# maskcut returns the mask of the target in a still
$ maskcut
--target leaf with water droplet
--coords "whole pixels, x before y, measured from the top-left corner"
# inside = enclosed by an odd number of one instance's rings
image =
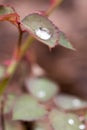
[[[52,126],[53,126],[54,130],[64,130],[62,129],[67,130],[80,130],[79,125],[80,127],[81,123],[78,116],[74,114],[70,113],[67,113],[67,114],[63,112],[56,110],[52,110],[49,115],[49,119]]]
[[[60,31],[59,34],[59,43],[60,45],[69,49],[75,50],[75,49],[66,37],[64,33]]]
[[[57,28],[47,17],[37,13],[32,13],[34,14],[31,14],[27,16],[22,20],[22,24],[23,24],[27,31],[29,31],[30,34],[38,40],[47,45],[51,48],[56,47],[54,46],[58,44],[58,42],[59,32],[58,34],[59,30],[58,28],[57,30]]]
[[[19,16],[15,11],[13,7],[6,5],[0,5],[0,21],[8,21],[16,25],[18,25],[16,24],[20,21],[20,17]]]
[[[26,94],[27,95],[22,95],[17,101],[13,110],[13,120],[22,120],[29,121],[36,120],[41,118],[47,114],[47,112],[44,107],[43,107],[38,103],[36,99],[33,98],[33,97]]]
[[[34,78],[30,79],[26,79],[26,83],[27,87],[31,94],[37,98],[39,100],[43,102],[46,102],[50,100],[56,95],[59,90],[59,89],[56,83],[53,82],[45,78]]]
[[[60,94],[54,98],[54,101],[57,106],[63,109],[68,110],[73,110],[84,109],[82,108],[87,107],[87,102],[78,98],[74,96],[64,94]]]

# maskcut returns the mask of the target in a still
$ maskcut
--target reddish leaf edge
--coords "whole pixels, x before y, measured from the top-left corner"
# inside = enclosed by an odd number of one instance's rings
[[[18,25],[20,22],[20,17],[13,7],[10,5],[6,5],[0,4],[0,7],[4,7],[4,8],[8,7],[12,9],[13,11],[13,13],[6,14],[0,15],[0,21],[8,21],[17,26],[18,26]]]

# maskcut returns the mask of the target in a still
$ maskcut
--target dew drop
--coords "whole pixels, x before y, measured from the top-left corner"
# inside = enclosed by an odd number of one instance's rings
[[[71,126],[72,125],[74,124],[74,120],[73,119],[69,119],[68,122]]]
[[[80,130],[84,130],[85,129],[85,125],[83,124],[82,123],[79,127]]]
[[[35,30],[36,35],[43,40],[49,40],[51,38],[52,34],[47,28],[43,27],[39,27],[39,28]]]
[[[46,93],[44,91],[40,91],[38,94],[38,96],[42,98],[46,96]]]

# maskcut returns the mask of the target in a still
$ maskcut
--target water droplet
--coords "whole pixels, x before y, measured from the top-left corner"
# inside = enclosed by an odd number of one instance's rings
[[[80,130],[84,130],[85,129],[85,125],[83,124],[82,124],[79,126]]]
[[[46,96],[46,93],[44,91],[40,91],[38,94],[38,96],[42,98]]]
[[[49,40],[51,38],[52,34],[47,28],[43,27],[39,27],[39,28],[35,30],[36,35],[43,40]]]
[[[68,122],[71,126],[72,125],[74,124],[74,120],[73,119],[69,119]]]

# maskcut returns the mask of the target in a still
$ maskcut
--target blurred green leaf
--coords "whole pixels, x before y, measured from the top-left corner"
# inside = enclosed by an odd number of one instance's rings
[[[4,111],[3,109],[4,114],[7,114],[11,112],[13,108],[16,98],[16,95],[14,94],[7,94],[9,95],[1,96],[0,99],[0,108],[1,106],[2,99],[4,102]]]
[[[87,102],[78,98],[77,97],[65,94],[60,94],[54,98],[54,101],[57,106],[63,109],[68,110],[74,110],[81,109],[85,107],[87,107]]]
[[[39,104],[38,103],[34,98],[28,95],[24,95],[20,97],[17,101],[13,110],[13,119],[16,120],[21,120],[30,121],[39,119],[46,115],[47,112],[44,107],[43,107]]]
[[[1,5],[0,6],[0,16],[10,14],[15,12],[14,9],[9,6]]]
[[[57,110],[52,110],[50,113],[49,118],[50,122],[54,129],[55,130],[64,130],[62,129],[67,130],[80,130],[81,123],[78,117],[79,116],[74,115],[76,114],[67,113],[67,114]]]
[[[37,98],[39,100],[43,102],[49,101],[51,99],[56,95],[59,90],[59,89],[56,83],[53,82],[45,78],[31,78],[33,79],[28,79],[26,80],[26,84],[28,89],[31,93],[31,94]]]
[[[5,101],[4,112],[5,114],[10,112],[13,108],[15,100],[16,100],[16,95],[12,94],[8,94],[10,95],[7,95],[7,99]]]

